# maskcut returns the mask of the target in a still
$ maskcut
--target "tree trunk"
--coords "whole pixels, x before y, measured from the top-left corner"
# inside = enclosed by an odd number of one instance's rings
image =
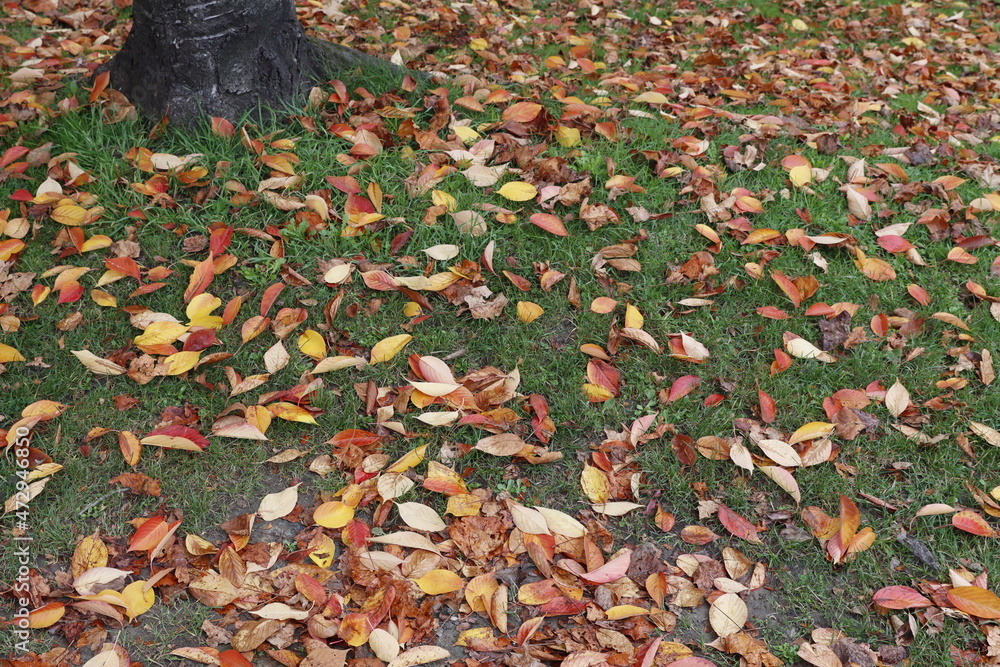
[[[278,109],[298,101],[317,82],[330,79],[331,70],[341,66],[391,64],[338,45],[320,44],[310,40],[296,17],[293,0],[133,0],[133,26],[120,52],[108,64],[111,86],[123,93],[147,119],[160,120],[165,114],[172,123],[189,126],[203,116],[221,116],[234,121],[247,112],[263,109]]]

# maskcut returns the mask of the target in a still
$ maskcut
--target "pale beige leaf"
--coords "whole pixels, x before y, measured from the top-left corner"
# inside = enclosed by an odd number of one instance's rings
[[[894,418],[898,418],[907,408],[910,400],[909,393],[897,378],[894,384],[887,391],[885,397],[885,405]]]
[[[769,458],[780,466],[794,467],[798,467],[802,465],[801,457],[790,445],[780,440],[772,439],[762,439],[757,444],[765,454]]]
[[[331,371],[362,366],[366,364],[365,360],[359,357],[347,356],[334,356],[320,360],[311,372],[315,374],[325,373]]]
[[[592,504],[592,509],[596,512],[610,516],[622,516],[637,509],[645,507],[638,503],[623,501],[617,501],[613,502]]]
[[[282,620],[303,620],[309,617],[309,610],[303,610],[295,609],[286,604],[274,602],[276,603],[270,603],[259,609],[250,613],[263,619]]]
[[[274,374],[281,370],[290,362],[290,357],[280,340],[264,353],[264,360],[265,366],[269,374]]]
[[[92,373],[99,375],[120,375],[125,373],[126,369],[120,365],[98,356],[87,350],[71,351]]]
[[[496,456],[512,456],[523,450],[528,445],[518,436],[511,433],[503,433],[482,438],[476,445],[475,448],[480,451]]]
[[[425,645],[415,647],[401,653],[393,660],[388,663],[386,667],[410,667],[446,659],[451,657],[451,652],[444,648],[435,646]]]
[[[376,483],[376,487],[379,494],[384,500],[392,500],[403,495],[413,488],[414,482],[408,478],[405,474],[399,473],[390,473],[379,476]]]
[[[970,427],[973,432],[995,447],[1000,447],[1000,432],[985,424],[977,422],[970,422]]]
[[[418,549],[440,554],[437,547],[426,536],[408,531],[399,531],[387,535],[368,538],[370,542],[385,544],[391,544],[405,548]]]
[[[291,512],[296,506],[298,499],[298,493],[297,488],[300,484],[296,484],[276,493],[266,495],[262,500],[257,511],[262,520],[267,521],[272,521],[285,516]]]
[[[395,659],[399,655],[400,647],[398,642],[388,631],[381,628],[376,628],[369,636],[368,642],[369,646],[378,659],[384,662],[389,662]]]
[[[422,251],[432,259],[440,261],[446,261],[452,259],[458,255],[461,249],[459,246],[452,244],[442,244],[427,248]]]
[[[847,202],[850,213],[861,220],[867,220],[871,218],[873,213],[872,209],[866,197],[862,194],[850,186],[846,186],[845,191],[847,198]]]
[[[445,426],[454,423],[460,416],[458,412],[430,412],[421,414],[416,417],[419,421],[432,426]]]
[[[769,477],[784,490],[795,499],[797,503],[801,501],[801,493],[798,485],[792,474],[783,468],[775,466],[760,466],[759,470]]]
[[[821,350],[805,339],[799,338],[794,338],[785,343],[786,349],[791,356],[803,359],[814,359],[828,363],[836,361],[831,355]]]
[[[437,532],[445,529],[446,525],[437,512],[427,505],[415,502],[406,502],[397,505],[397,509],[401,518],[406,525],[416,530],[431,532]]]
[[[543,514],[535,509],[528,508],[518,504],[511,504],[510,509],[513,521],[515,526],[524,533],[537,535],[542,534],[546,535],[550,534],[546,520]]]
[[[709,610],[709,618],[711,626],[719,637],[726,637],[740,631],[748,619],[748,610],[744,601],[736,593],[726,593],[716,599]]]
[[[571,516],[558,510],[542,507],[534,508],[544,517],[547,526],[550,532],[570,538],[574,538],[583,537],[586,533],[586,529],[584,525]]]

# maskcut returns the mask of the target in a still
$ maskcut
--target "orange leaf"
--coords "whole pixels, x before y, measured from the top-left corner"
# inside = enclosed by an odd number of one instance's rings
[[[1000,619],[1000,599],[990,591],[976,586],[964,586],[951,589],[947,593],[949,601],[958,609],[973,616],[985,619]]]
[[[772,423],[776,417],[776,404],[775,400],[762,390],[758,390],[758,397],[760,408],[761,419],[766,423]]]
[[[190,278],[188,286],[184,293],[183,298],[185,304],[189,302],[196,296],[202,293],[209,287],[213,280],[215,275],[213,259],[209,257],[196,265]]]
[[[796,285],[781,271],[775,270],[771,272],[771,276],[774,281],[792,302],[796,308],[801,304],[802,296],[800,291]]]
[[[853,539],[860,524],[860,513],[858,508],[854,501],[844,495],[840,495],[840,537],[842,545],[849,545]]]

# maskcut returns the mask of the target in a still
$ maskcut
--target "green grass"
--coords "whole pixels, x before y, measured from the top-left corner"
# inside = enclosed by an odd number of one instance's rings
[[[542,154],[591,179],[590,203],[612,206],[621,222],[589,233],[574,204],[546,211],[567,218],[568,238],[555,237],[527,222],[539,205],[506,200],[495,191],[506,181],[535,179],[534,173],[506,175],[493,187],[476,187],[457,171],[433,187],[454,196],[459,212],[485,203],[516,210],[517,221],[504,225],[488,212],[484,236],[464,235],[445,213],[432,226],[422,221],[432,199],[405,186],[418,164],[444,158],[396,135],[405,121],[377,115],[385,107],[408,108],[419,130],[438,121],[430,84],[408,94],[388,75],[359,72],[343,79],[356,104],[343,114],[332,103],[305,111],[317,132],[295,120],[248,128],[250,138],[294,141],[294,152],[302,182],[286,195],[321,194],[335,216],[323,231],[294,224],[294,213],[263,204],[233,205],[228,181],[253,191],[269,172],[238,139],[170,128],[153,140],[143,120],[104,125],[98,108],[88,107],[5,131],[0,145],[52,143],[51,156],[68,153],[93,179],[84,187],[106,211],[86,232],[139,243],[141,266],[171,268],[166,288],[133,299],[131,277],[101,287],[118,299],[118,308],[101,308],[89,296],[112,252],[100,250],[56,260],[52,247],[63,228],[42,214],[13,270],[37,273],[34,283],[52,287],[56,278],[41,275],[56,263],[89,268],[81,301],[58,305],[55,292],[36,307],[26,292],[10,300],[21,328],[0,338],[40,365],[10,363],[0,379],[0,426],[8,429],[30,403],[47,398],[68,405],[65,415],[37,426],[33,444],[64,466],[30,507],[35,565],[49,574],[66,567],[76,542],[95,531],[123,549],[134,531],[127,521],[169,510],[183,516],[181,532],[224,542],[221,522],[256,509],[262,496],[299,481],[303,508],[347,483],[339,471],[322,478],[307,468],[341,429],[376,429],[354,384],[393,388],[407,384],[406,354],[445,356],[457,377],[489,365],[521,375],[520,393],[545,395],[558,430],[549,445],[563,459],[541,466],[473,451],[454,463],[471,487],[508,494],[519,502],[593,516],[579,483],[583,463],[607,436],[649,413],[689,438],[742,436],[747,420],[759,420],[758,389],[776,399],[775,429],[787,436],[805,423],[828,420],[822,401],[840,390],[903,381],[937,445],[920,445],[889,426],[896,420],[876,401],[864,410],[880,423],[853,440],[836,437],[837,459],[795,472],[804,501],[835,516],[840,493],[856,500],[877,541],[848,565],[832,565],[816,539],[791,540],[804,529],[796,502],[758,471],[750,475],[730,462],[700,458],[684,466],[672,450],[670,433],[638,447],[628,471],[640,473],[638,503],[654,501],[677,517],[677,528],[662,534],[642,511],[602,520],[621,543],[652,540],[672,551],[716,556],[729,545],[767,566],[766,588],[749,594],[752,625],[774,654],[794,664],[797,644],[816,627],[833,627],[874,648],[895,643],[891,624],[871,608],[871,595],[883,585],[949,581],[949,568],[988,569],[1000,555],[996,541],[955,531],[948,516],[912,518],[920,506],[938,502],[977,508],[966,482],[988,491],[1000,484],[996,450],[969,433],[969,420],[997,427],[998,401],[970,367],[958,366],[960,350],[1000,352],[1000,330],[986,303],[969,298],[965,283],[974,280],[996,297],[993,247],[973,248],[974,266],[948,261],[953,240],[933,241],[926,227],[914,223],[905,235],[927,263],[922,267],[880,249],[874,229],[918,219],[923,209],[949,205],[931,188],[894,202],[894,183],[882,183],[875,211],[889,214],[852,227],[842,185],[847,157],[867,157],[869,178],[878,162],[899,162],[869,147],[910,147],[919,137],[897,133],[922,121],[921,102],[944,114],[935,131],[952,131],[972,113],[987,117],[996,83],[960,82],[969,109],[951,112],[910,63],[918,57],[895,24],[883,22],[885,4],[831,8],[810,2],[799,16],[772,2],[693,7],[629,2],[586,18],[577,4],[552,1],[528,11],[505,7],[491,15],[462,5],[458,24],[443,10],[417,22],[399,6],[344,3],[355,30],[380,28],[376,51],[392,53],[395,26],[410,25],[416,42],[430,44],[433,68],[449,71],[450,120],[468,120],[502,150],[519,141],[516,128],[502,128],[504,103],[473,113],[453,103],[463,95],[500,88],[543,105],[558,125],[565,106],[551,94],[557,86],[587,102],[607,94],[613,104],[599,119],[616,121],[620,139],[610,142],[583,126],[584,142],[561,147],[547,129],[523,143],[547,143]],[[282,231],[284,256],[272,257],[272,242],[237,231],[227,251],[239,259],[208,288],[224,302],[244,294],[243,309],[212,349],[234,356],[181,377],[158,377],[142,386],[124,377],[96,377],[71,356],[72,349],[108,356],[139,334],[121,307],[139,305],[186,320],[182,296],[191,270],[183,261],[204,259],[205,250],[184,250],[219,221],[238,229]],[[107,480],[130,470],[119,451],[116,431],[148,434],[168,407],[196,409],[202,434],[234,402],[253,406],[264,393],[298,385],[314,365],[295,345],[307,327],[348,349],[368,350],[385,337],[411,332],[415,339],[388,363],[328,373],[312,404],[323,410],[316,426],[273,420],[266,443],[215,437],[201,455],[146,446],[136,470],[162,482],[160,499],[121,494]],[[861,275],[846,249],[815,249],[829,265],[824,271],[800,248],[741,243],[742,234],[703,215],[687,168],[677,177],[659,178],[642,152],[673,151],[672,164],[684,164],[673,142],[684,135],[710,139],[710,149],[695,163],[719,169],[717,202],[739,187],[766,201],[763,213],[747,214],[749,228],[851,234],[866,255],[886,260],[898,274],[894,281],[872,282]],[[322,308],[339,291],[320,282],[320,261],[368,261],[399,277],[441,272],[463,260],[476,262],[491,241],[497,276],[484,271],[485,285],[512,301],[498,320],[475,320],[430,292],[431,318],[410,326],[404,293],[372,291],[354,274],[330,328]],[[710,349],[710,359],[696,365],[623,342],[613,360],[622,377],[620,396],[589,404],[581,394],[588,364],[580,344],[607,345],[611,325],[621,327],[626,302],[642,311],[645,331],[665,347],[671,333],[688,332]],[[272,309],[304,307],[309,319],[283,341],[292,361],[260,388],[230,399],[225,365],[245,376],[264,372],[263,353],[276,341],[271,331],[243,344],[239,326],[258,311],[264,290],[283,279],[283,266],[313,283],[286,287]],[[120,634],[133,659],[164,665],[167,647],[202,644],[197,628],[216,614],[179,594]],[[816,302],[857,304],[851,323],[867,337],[830,364],[800,358],[776,376],[769,369],[786,330],[818,345],[823,333],[805,308]],[[130,185],[151,178],[122,157],[136,145],[175,155],[199,153],[216,196],[195,204],[195,189],[170,180],[174,207],[155,207]],[[967,203],[992,191],[961,170],[973,157],[930,133],[935,164],[904,167],[912,184],[954,174],[969,179],[950,193],[963,236],[996,234],[997,212],[965,221]],[[484,434],[469,426],[428,428],[411,408],[392,416],[416,437],[388,439],[381,449],[391,460],[424,443],[431,459],[456,443],[473,444]],[[361,236],[340,236],[347,197],[325,179],[348,175],[381,188],[386,221]],[[572,61],[570,35],[589,40],[592,61],[609,60],[604,74],[672,88],[667,107],[631,102],[636,93],[575,69],[545,67],[549,55]],[[948,617],[939,632],[918,634],[909,650],[913,665],[947,665],[949,646],[978,651],[983,636],[972,624]],[[328,126],[372,122],[396,145],[350,167],[336,158],[352,147]],[[762,528],[760,546],[731,538],[716,517],[698,518],[698,500],[718,500]],[[700,283],[666,280],[709,243],[697,226],[706,223],[723,238],[712,257],[716,272]],[[876,337],[868,324],[874,316],[905,314],[903,308],[925,319],[923,328],[903,341]],[[642,236],[635,256],[643,270],[591,269],[600,248]],[[816,294],[796,308],[768,276],[773,269],[819,280]],[[791,187],[780,160],[799,153],[830,176],[804,190]],[[723,115],[695,115],[706,107],[747,116],[786,115],[799,120],[770,135]],[[809,59],[836,60],[837,73],[806,68],[805,79],[852,87],[843,98],[783,73]],[[21,178],[0,179],[0,202],[22,216],[12,192],[42,183],[47,168],[37,164]],[[681,611],[676,636],[696,646],[715,638],[699,614]],[[742,105],[719,91],[749,86],[749,72],[783,86]],[[942,73],[966,77],[971,60],[928,38]],[[723,149],[753,145],[763,169],[726,170]],[[656,396],[687,373],[702,378],[695,392],[666,406]],[[980,132],[985,143],[962,145],[984,163],[1000,158],[995,125]],[[940,567],[925,565],[894,536],[903,528],[928,547]],[[680,528],[703,524],[723,537],[703,547],[682,542]],[[7,35],[22,44],[47,31],[2,15]],[[612,198],[606,187],[610,167],[645,190]],[[549,293],[538,288],[537,263],[567,274]],[[806,144],[824,130],[838,135],[842,147],[830,155]],[[537,302],[545,314],[526,325],[513,316],[518,300]],[[455,260],[432,262],[420,251],[443,243],[461,248]],[[591,312],[592,299],[611,295],[621,303],[613,315]],[[723,285],[710,305],[688,308],[678,302]],[[407,498],[444,510],[444,499],[419,487]],[[849,102],[882,100],[886,111],[852,115]],[[264,462],[290,446],[310,453],[288,464]],[[906,293],[910,282],[926,289],[933,303],[922,307]],[[756,314],[761,305],[782,308],[792,317],[778,322]],[[534,287],[524,293],[501,274],[504,269],[528,279]],[[707,67],[697,58],[712,47],[727,64]],[[78,310],[84,322],[68,332],[54,325]],[[991,20],[974,7],[966,10],[973,31]],[[140,400],[137,407],[118,412],[113,399],[124,394]],[[0,580],[12,581],[17,563],[0,558]],[[952,391],[935,384],[957,374],[969,385]],[[389,253],[393,238],[407,230],[413,235],[397,254]],[[962,319],[968,332],[931,316],[942,311]],[[737,67],[748,58],[769,58],[768,65],[751,71]],[[582,295],[579,309],[566,299],[571,277]],[[343,28],[329,21],[314,30],[344,38]],[[533,21],[562,20],[541,38]],[[629,206],[670,217],[637,220]],[[888,78],[901,88],[895,98],[881,94]],[[33,649],[48,649],[50,636],[35,633]],[[957,440],[967,436],[978,457],[972,461]],[[14,492],[14,478],[4,472],[0,494]],[[862,492],[899,508],[892,512],[862,498]],[[746,265],[764,262],[764,278],[753,278]],[[733,657],[706,651],[720,665],[736,664]],[[675,57],[632,57],[638,48]],[[710,393],[726,396],[717,406],[703,405]],[[307,542],[283,535],[288,551]],[[380,99],[361,103],[359,86]],[[87,440],[94,426],[110,432]],[[507,405],[525,416],[520,400]],[[739,8],[740,20],[722,25]]]

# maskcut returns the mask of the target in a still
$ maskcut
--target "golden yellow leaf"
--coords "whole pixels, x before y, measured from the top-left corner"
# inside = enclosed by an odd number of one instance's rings
[[[642,329],[644,323],[644,319],[641,313],[637,308],[630,304],[626,304],[625,327],[638,329]]]
[[[14,361],[25,361],[25,359],[17,349],[2,343],[0,343],[0,363],[6,363]]]
[[[131,620],[149,610],[155,602],[155,593],[152,588],[146,589],[147,582],[144,580],[138,580],[131,583],[122,590],[121,595],[126,603],[126,611]]]
[[[828,436],[832,433],[835,427],[833,423],[819,422],[811,422],[804,425],[795,431],[787,443],[793,445],[807,440],[811,440]]]
[[[608,619],[613,621],[636,616],[648,614],[650,610],[634,605],[620,605],[608,608],[605,612]]]
[[[92,300],[100,306],[105,307],[117,307],[117,299],[112,295],[102,290],[96,289],[92,289],[91,294]]]
[[[589,498],[592,503],[602,503],[607,502],[610,496],[610,486],[606,475],[598,468],[585,464],[581,476],[581,485],[585,495]]]
[[[28,627],[32,629],[38,629],[47,628],[53,625],[61,619],[65,612],[65,604],[60,602],[52,602],[30,612],[28,616]]]
[[[391,359],[407,345],[414,338],[408,334],[401,334],[383,339],[372,348],[371,353],[370,364],[382,363]]]
[[[562,146],[568,148],[572,147],[580,143],[581,139],[581,134],[578,129],[564,126],[558,126],[555,133],[556,141]]]
[[[444,206],[448,212],[453,212],[457,210],[457,201],[455,197],[445,191],[434,189],[431,193],[432,203],[436,206]]]
[[[300,335],[298,342],[298,346],[301,352],[306,355],[318,360],[323,359],[326,355],[327,347],[326,343],[321,334],[312,329],[308,329]]]
[[[167,367],[167,375],[179,375],[192,369],[197,365],[200,357],[201,351],[182,351],[177,353],[170,355],[164,359],[164,363]]]
[[[354,516],[354,509],[340,501],[332,501],[321,504],[314,512],[313,517],[314,522],[319,525],[328,528],[343,528]]]
[[[516,201],[527,201],[536,197],[538,193],[534,185],[521,181],[512,181],[507,183],[498,190],[497,193],[509,200]]]
[[[429,572],[415,581],[419,588],[425,593],[429,595],[438,595],[461,590],[464,584],[461,578],[455,573],[448,570],[436,569]]]
[[[536,303],[525,301],[519,301],[516,306],[518,319],[523,323],[529,323],[533,321],[543,314],[543,309]]]
[[[793,167],[789,172],[789,179],[795,187],[801,187],[809,183],[812,177],[810,167],[807,165],[799,165]]]
[[[135,345],[141,347],[147,347],[172,344],[182,335],[188,331],[189,327],[180,323],[168,321],[154,321],[145,328],[144,332],[133,339]]]

